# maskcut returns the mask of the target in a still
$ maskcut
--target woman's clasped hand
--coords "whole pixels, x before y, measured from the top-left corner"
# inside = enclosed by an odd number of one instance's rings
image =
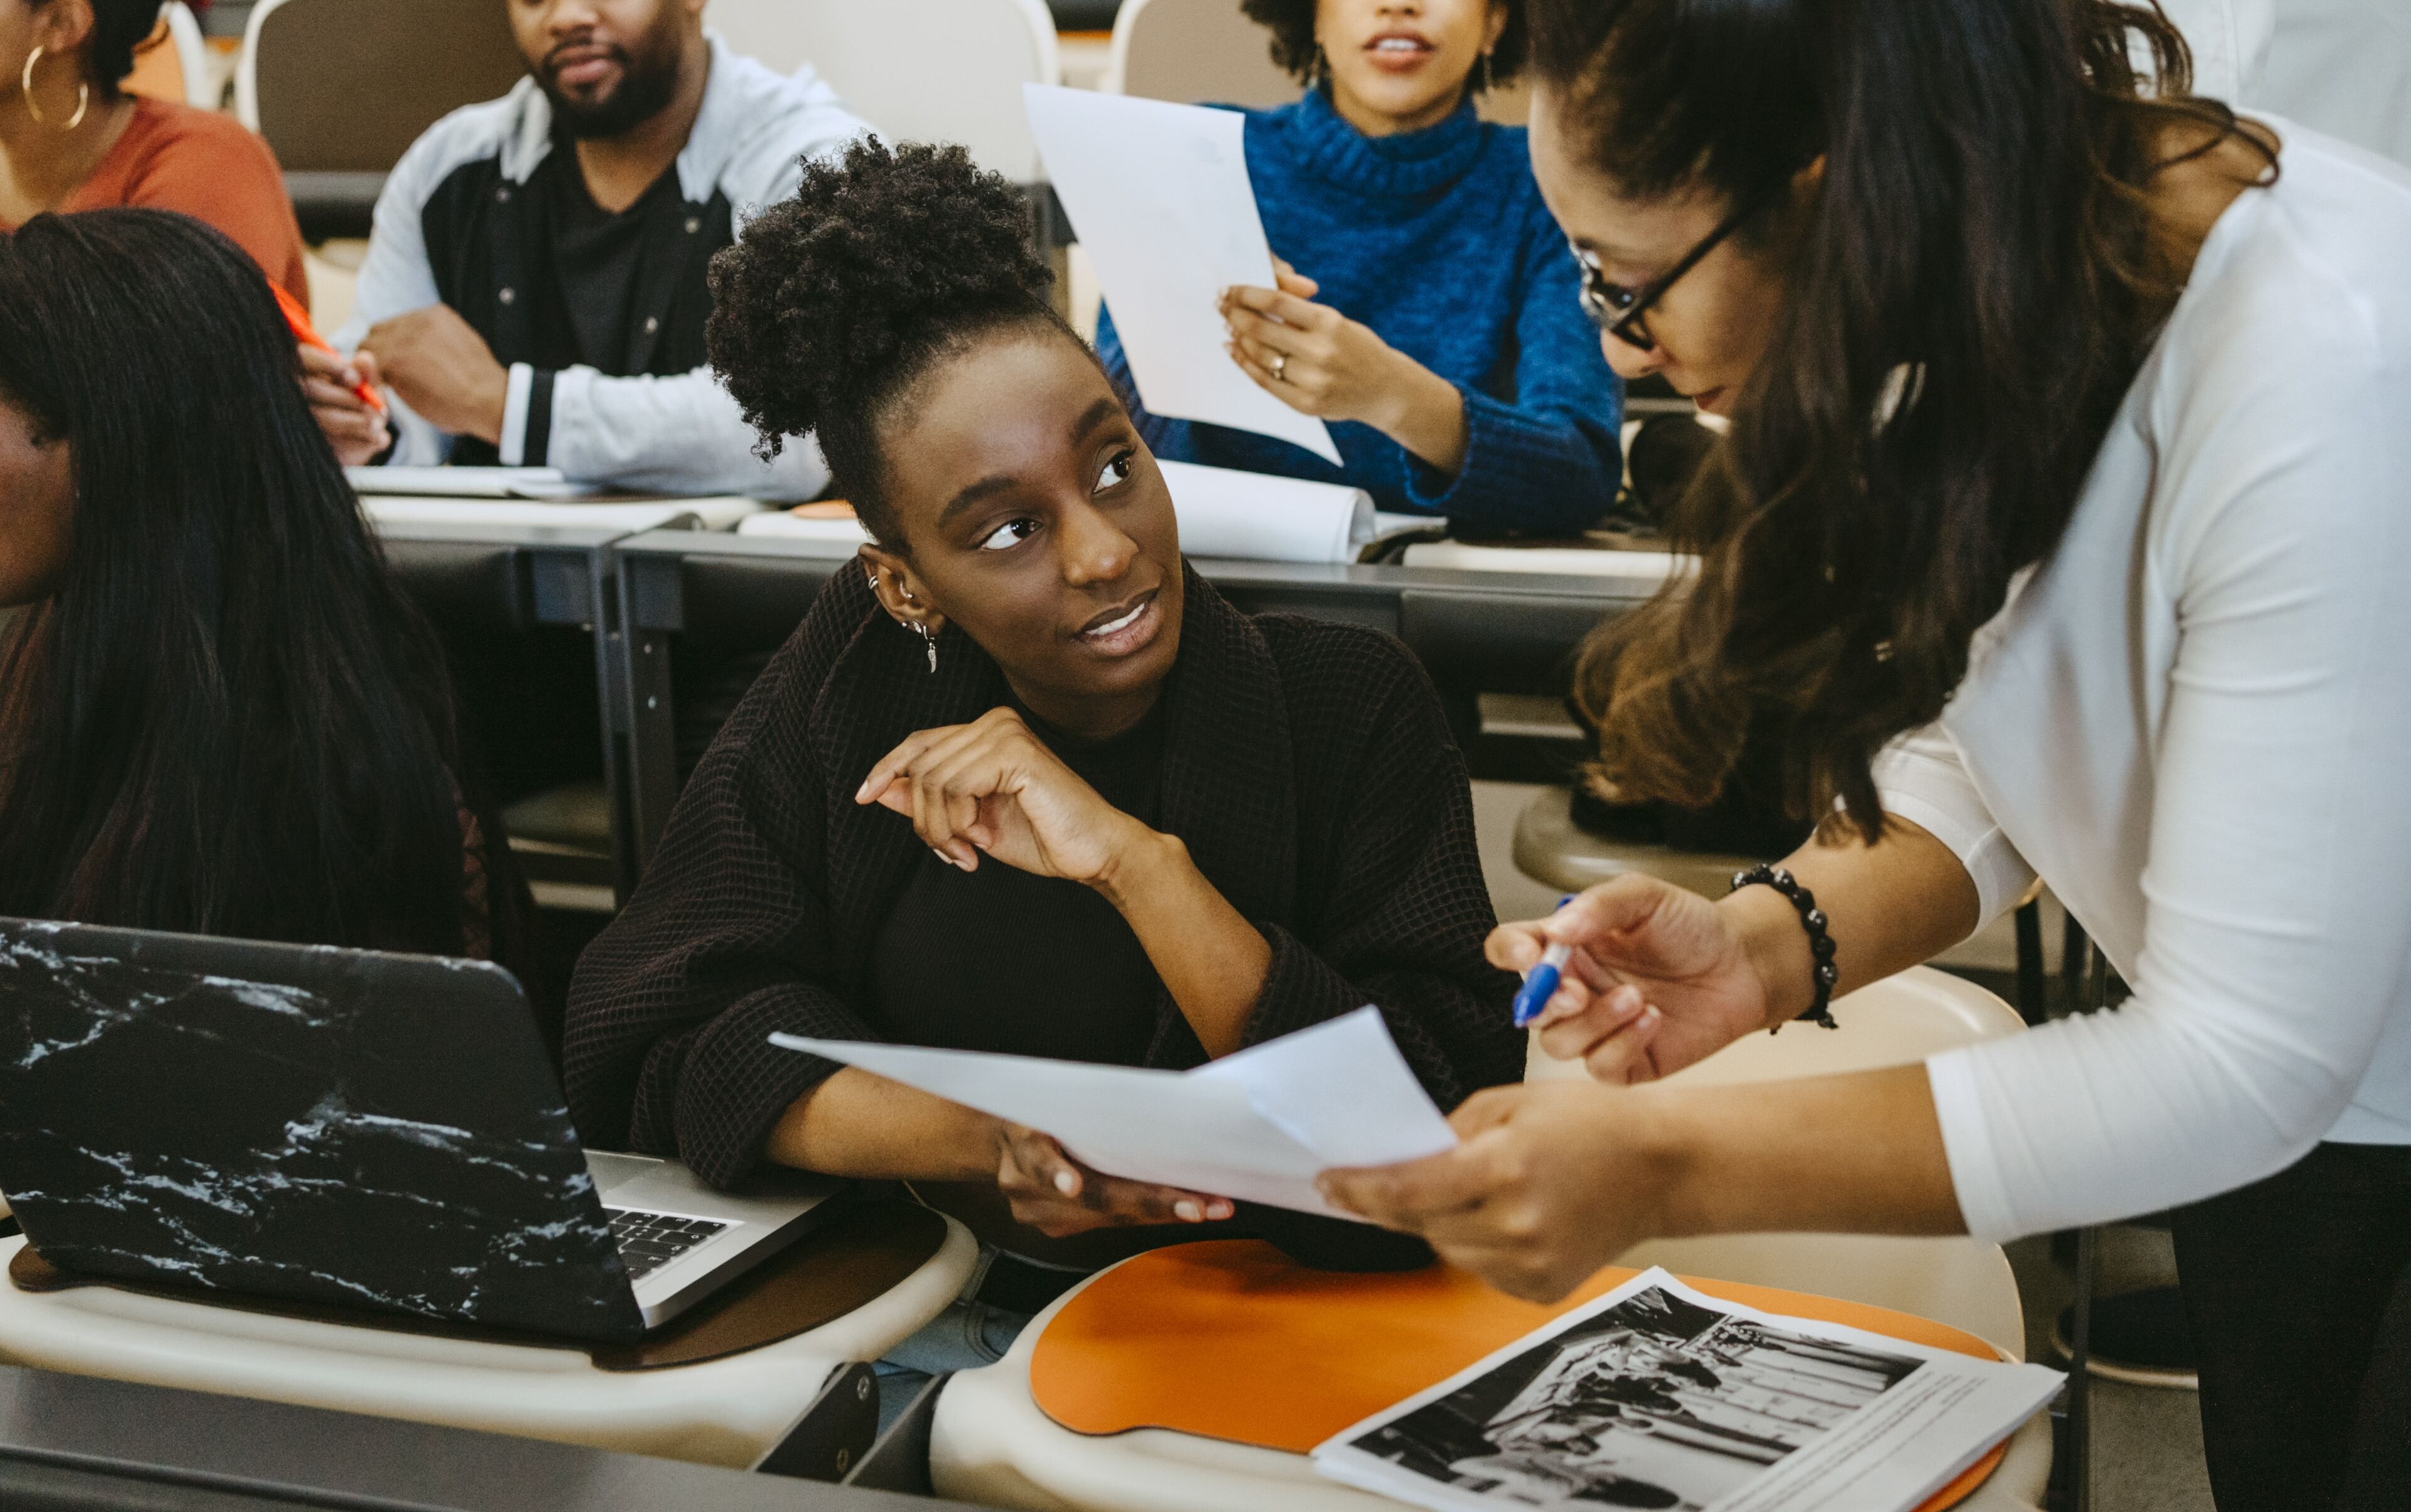
[[[880,760],[855,795],[857,803],[879,803],[911,819],[919,837],[939,858],[965,871],[975,870],[983,853],[1024,872],[1092,885],[1105,884],[1127,857],[1159,836],[1142,822],[1110,804],[1041,741],[1016,710],[1001,706],[971,723],[917,731]]]
[[[1051,1238],[1063,1238],[1103,1227],[1219,1222],[1231,1218],[1235,1211],[1231,1199],[1103,1175],[1074,1160],[1051,1136],[1016,1124],[998,1123],[995,1131],[998,1152],[997,1190],[1009,1202],[1014,1220]]]

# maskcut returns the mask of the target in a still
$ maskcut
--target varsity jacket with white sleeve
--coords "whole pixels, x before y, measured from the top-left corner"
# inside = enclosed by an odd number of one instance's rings
[[[634,374],[617,377],[559,355],[560,297],[548,258],[548,234],[540,195],[524,192],[555,146],[550,103],[532,78],[502,98],[453,111],[416,140],[391,174],[379,199],[352,315],[332,344],[352,352],[376,322],[438,302],[451,305],[485,340],[510,373],[500,445],[445,433],[398,402],[391,408],[398,442],[386,461],[396,463],[476,462],[552,466],[576,480],[671,493],[738,493],[777,500],[810,499],[827,482],[817,447],[791,443],[772,463],[753,455],[754,433],[704,360],[705,266],[753,214],[796,191],[802,160],[833,154],[867,129],[808,65],[788,77],[735,53],[714,34],[705,98],[675,169],[685,214],[659,218],[632,303]]]

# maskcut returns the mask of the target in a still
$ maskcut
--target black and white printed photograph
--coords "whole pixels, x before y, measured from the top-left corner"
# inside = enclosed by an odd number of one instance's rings
[[[1555,1508],[1636,1507],[1698,1512],[1827,1434],[1917,1371],[1924,1360],[1785,1329],[1651,1286],[1498,1364],[1456,1388],[1349,1442],[1348,1447],[1495,1505]]]

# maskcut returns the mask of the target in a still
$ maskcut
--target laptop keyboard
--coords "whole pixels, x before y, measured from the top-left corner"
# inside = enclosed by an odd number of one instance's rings
[[[629,1279],[633,1282],[667,1264],[731,1226],[726,1223],[644,1211],[606,1207],[605,1211]]]

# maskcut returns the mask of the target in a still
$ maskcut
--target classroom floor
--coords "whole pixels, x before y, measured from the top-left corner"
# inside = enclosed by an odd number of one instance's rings
[[[2092,1389],[2096,1426],[2093,1481],[2095,1512],[2214,1512],[2201,1453],[2197,1398],[2194,1393],[2134,1387],[2097,1379]],[[1475,782],[1474,808],[1483,865],[1495,906],[1502,918],[1535,917],[1555,906],[1557,892],[1517,873],[1511,859],[1515,818],[1539,787],[1520,783]],[[2050,1341],[2052,1321],[2071,1297],[2071,1278],[2052,1257],[2048,1237],[2019,1240],[2007,1248],[2026,1312],[2028,1358],[2057,1364]],[[2114,1294],[2172,1280],[2174,1271],[2166,1234],[2121,1227],[2105,1231],[2100,1245],[2100,1293]],[[2009,991],[2004,972],[1977,969],[1965,972],[1997,992]],[[2055,941],[2055,922],[2045,932]]]

